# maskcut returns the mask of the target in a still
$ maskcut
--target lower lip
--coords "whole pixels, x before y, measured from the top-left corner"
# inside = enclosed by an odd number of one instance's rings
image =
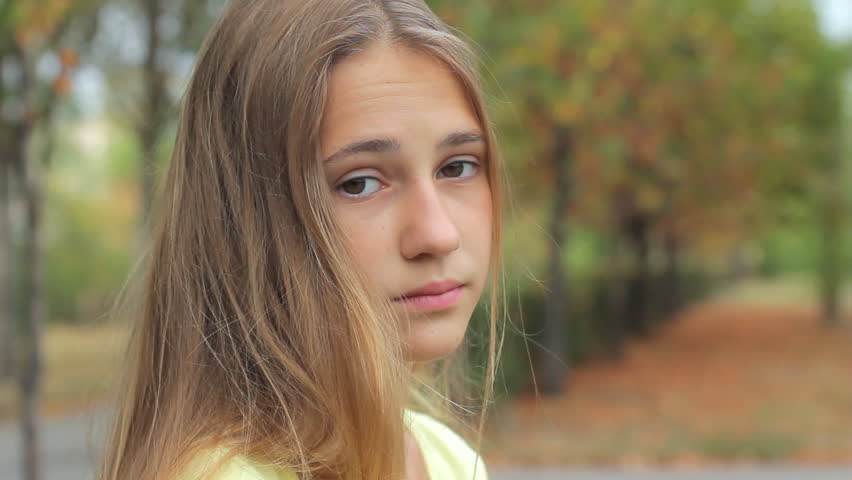
[[[440,294],[434,295],[423,295],[401,298],[396,301],[412,309],[423,311],[432,311],[445,309],[455,304],[461,296],[462,292],[463,286],[460,286]]]

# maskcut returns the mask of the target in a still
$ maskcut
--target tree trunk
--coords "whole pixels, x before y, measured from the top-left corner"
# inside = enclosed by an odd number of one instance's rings
[[[625,305],[625,312],[629,320],[628,324],[631,333],[640,336],[645,336],[649,333],[648,316],[648,296],[649,260],[649,217],[641,212],[635,212],[627,217],[625,228],[627,241],[633,257],[632,269],[628,283]]]
[[[569,294],[561,261],[567,235],[567,223],[566,219],[570,198],[571,153],[573,140],[570,128],[558,126],[553,131],[554,142],[551,158],[551,164],[554,174],[554,190],[549,233],[551,238],[548,269],[548,283],[549,291],[546,298],[544,334],[543,343],[546,349],[544,353],[542,365],[542,394],[554,394],[562,392],[568,373],[568,354],[565,343],[565,329],[567,325],[566,310]]]
[[[162,12],[162,0],[143,0],[143,7],[146,13],[146,24],[148,41],[143,73],[143,79],[145,90],[145,98],[143,104],[145,109],[138,130],[142,151],[140,187],[141,219],[139,239],[140,246],[145,244],[148,237],[147,224],[153,202],[156,187],[157,145],[163,122],[162,113],[165,108],[164,104],[167,100],[165,78],[157,62],[161,47],[161,39],[157,27],[159,18]]]
[[[16,334],[13,321],[14,317],[14,311],[12,307],[13,293],[13,276],[12,260],[16,258],[12,250],[13,245],[11,233],[10,196],[11,161],[6,157],[0,163],[0,380],[11,377],[14,371],[12,366],[14,341]]]
[[[22,68],[21,89],[25,107],[25,114],[21,121],[17,138],[20,143],[17,149],[18,158],[12,160],[17,164],[17,173],[23,187],[24,201],[26,214],[23,242],[24,249],[21,258],[22,314],[19,343],[22,348],[18,372],[20,415],[23,450],[23,471],[25,480],[37,480],[41,478],[38,424],[38,410],[41,369],[41,327],[45,311],[43,292],[44,282],[41,252],[42,248],[41,222],[42,198],[40,172],[40,162],[31,153],[33,126],[35,120],[34,85],[35,79],[32,62],[27,53],[21,51],[19,57]]]
[[[825,194],[822,200],[822,259],[820,267],[820,297],[822,305],[822,312],[823,324],[827,327],[833,327],[840,323],[841,309],[840,287],[843,283],[843,225],[847,215],[845,211],[843,197],[843,165],[837,148],[833,148],[825,168],[826,178]]]
[[[679,243],[673,234],[667,233],[664,238],[665,267],[664,274],[664,292],[660,292],[664,296],[663,313],[667,316],[674,314],[680,307],[683,303],[681,282],[680,247]]]
[[[629,264],[622,239],[619,235],[613,235],[612,246],[609,255],[607,282],[607,304],[605,324],[605,340],[609,359],[618,362],[622,361],[624,357],[625,315],[624,307],[626,300],[626,281]]]
[[[42,326],[45,315],[44,282],[44,273],[42,251],[42,194],[39,175],[39,169],[35,159],[28,159],[26,170],[26,201],[27,219],[25,245],[22,267],[24,289],[22,298],[25,316],[21,333],[21,342],[24,347],[24,353],[21,365],[20,379],[22,416],[22,430],[25,449],[25,479],[30,480],[39,479],[39,456],[37,424],[38,420],[38,405],[42,368],[41,361],[42,355],[41,350]]]
[[[825,199],[823,203],[822,234],[822,257],[820,269],[820,293],[822,308],[822,314],[824,325],[832,327],[838,324],[840,319],[840,287],[842,283],[842,255],[841,238],[842,233],[841,224],[843,216],[839,182],[843,179],[841,175],[829,175],[828,186]],[[837,170],[835,167],[830,170]]]

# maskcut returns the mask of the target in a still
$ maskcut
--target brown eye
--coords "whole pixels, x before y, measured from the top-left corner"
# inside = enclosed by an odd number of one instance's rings
[[[463,178],[472,176],[476,173],[478,166],[476,163],[468,161],[455,161],[444,166],[440,171],[443,177],[454,178]]]
[[[353,197],[362,197],[367,196],[379,190],[380,184],[378,180],[372,177],[355,177],[341,183],[336,189],[340,191],[346,196]]]

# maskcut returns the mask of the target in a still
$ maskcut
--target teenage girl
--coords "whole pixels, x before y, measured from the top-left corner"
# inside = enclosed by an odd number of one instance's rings
[[[204,41],[182,103],[176,144],[152,223],[153,238],[134,293],[125,304],[132,317],[133,329],[121,396],[100,472],[101,480],[172,479],[176,480],[369,479],[486,480],[485,465],[447,413],[449,381],[474,308],[484,294],[490,329],[484,406],[489,400],[497,352],[497,320],[502,169],[478,76],[478,63],[467,46],[420,0],[236,0],[227,7]],[[479,444],[486,409],[479,408]]]

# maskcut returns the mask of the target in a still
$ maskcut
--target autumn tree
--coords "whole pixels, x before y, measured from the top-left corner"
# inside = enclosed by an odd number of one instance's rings
[[[527,203],[548,205],[547,303],[541,340],[551,354],[542,356],[538,371],[543,393],[558,392],[566,382],[564,333],[570,319],[570,291],[562,260],[570,242],[569,225],[598,229],[610,238],[602,264],[615,305],[606,340],[616,358],[627,335],[648,335],[653,327],[651,301],[652,252],[664,251],[667,310],[675,308],[684,251],[711,243],[732,248],[746,237],[758,235],[773,220],[774,196],[780,184],[801,181],[804,173],[820,170],[807,146],[827,139],[824,133],[837,126],[837,115],[820,103],[810,114],[804,107],[816,93],[839,79],[840,68],[829,69],[815,61],[827,49],[809,2],[800,1],[755,3],[744,0],[712,2],[668,2],[663,0],[517,1],[476,1],[463,5],[452,2],[433,2],[447,19],[469,33],[491,60],[488,78],[495,78],[498,120],[514,175],[522,179],[518,191]]]
[[[17,377],[23,445],[23,473],[27,480],[40,478],[37,425],[39,392],[42,369],[41,331],[46,315],[44,288],[45,266],[42,253],[43,241],[43,172],[52,150],[53,115],[61,98],[69,92],[71,72],[77,61],[77,53],[69,44],[89,39],[96,2],[54,0],[39,2],[5,1],[0,6],[0,62],[16,71],[15,79],[2,84],[2,100],[11,107],[0,124],[0,140],[5,154],[0,163],[0,252],[0,279],[4,295],[0,323],[2,327],[3,351],[9,355],[0,360],[0,370],[10,370],[9,361]],[[52,58],[60,65],[56,73],[45,78],[36,72],[36,62],[47,57]],[[13,228],[15,219],[10,215],[11,205],[20,205],[23,214],[18,228]],[[17,229],[21,232],[19,239],[11,234]]]
[[[178,101],[182,93],[192,60],[213,20],[224,5],[225,0],[113,0],[110,4],[109,16],[124,23],[142,39],[141,48],[130,49],[122,39],[124,33],[108,25],[103,26],[96,41],[93,58],[108,85],[107,116],[117,123],[134,131],[138,140],[139,156],[138,185],[139,197],[139,225],[138,244],[143,245],[147,236],[147,221],[154,196],[161,166],[168,153],[169,137],[176,122]]]

